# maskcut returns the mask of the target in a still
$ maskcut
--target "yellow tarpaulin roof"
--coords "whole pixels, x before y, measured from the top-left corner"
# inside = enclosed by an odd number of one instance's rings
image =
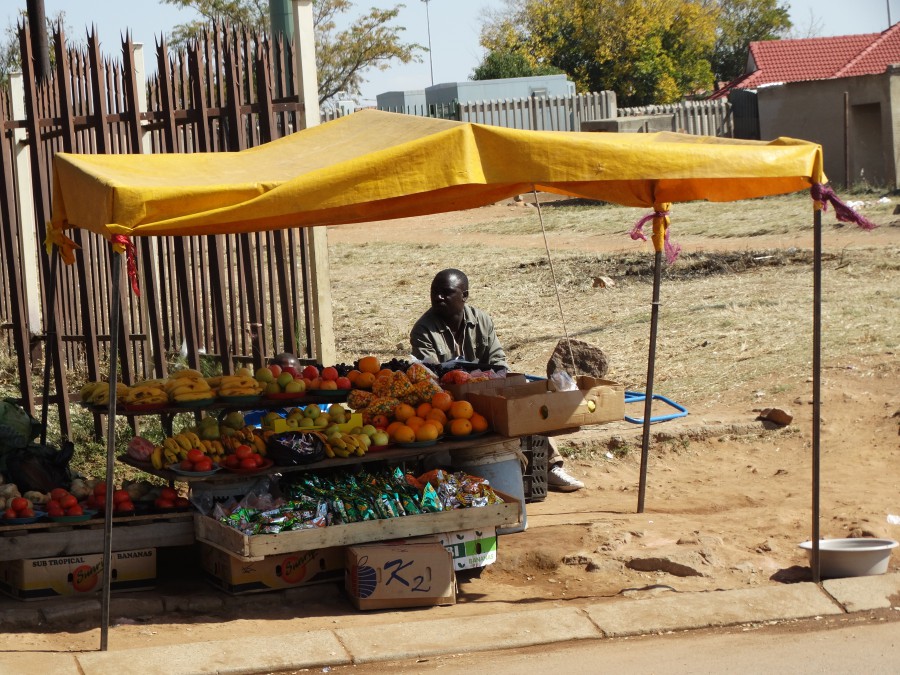
[[[290,227],[340,224],[428,214],[481,206],[533,189],[634,206],[693,200],[727,201],[799,191],[826,182],[820,145],[786,138],[770,142],[723,139],[669,133],[621,134],[527,131],[365,110],[242,152],[144,155],[89,155],[58,153],[54,159],[53,240],[66,227],[85,228],[106,236],[189,235],[243,232]]]

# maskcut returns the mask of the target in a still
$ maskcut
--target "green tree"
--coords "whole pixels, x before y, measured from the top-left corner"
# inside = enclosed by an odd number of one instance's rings
[[[481,43],[490,52],[517,52],[533,64],[549,64],[562,70],[574,81],[578,92],[614,90],[621,104],[628,106],[671,102],[699,89],[710,89],[713,82],[708,56],[714,44],[717,9],[706,0],[507,0],[506,9],[489,16],[482,30]]]
[[[4,29],[0,42],[0,86],[5,87],[9,84],[9,75],[14,72],[21,72],[21,51],[18,32],[19,28],[18,24],[26,20],[27,13],[24,9],[18,11],[18,19],[14,24],[11,20]],[[55,65],[55,46],[53,42],[53,31],[61,24],[66,37],[66,42],[70,47],[77,46],[78,42],[72,40],[70,27],[66,24],[64,11],[59,11],[51,17],[46,17],[46,27],[50,42],[49,49],[51,66]]]
[[[563,73],[560,69],[546,64],[532,64],[525,56],[520,53],[505,51],[494,51],[487,54],[471,75],[471,80],[480,80],[499,79],[557,74]]]
[[[781,5],[780,0],[714,0],[719,9],[716,39],[710,59],[716,81],[728,82],[745,72],[750,42],[776,39],[788,36],[792,26],[789,16],[789,7]]]
[[[392,63],[420,62],[424,47],[416,43],[405,43],[400,39],[404,28],[392,25],[403,5],[398,5],[391,9],[373,8],[353,21],[347,28],[338,29],[338,17],[353,8],[351,0],[316,0],[313,9],[320,104],[340,94],[359,95],[365,72],[372,68],[387,70]],[[269,25],[268,0],[160,0],[167,4],[195,10],[204,19],[175,26],[170,36],[171,46],[180,47],[196,36],[213,21],[225,21],[232,24],[241,24],[260,33],[268,33]]]

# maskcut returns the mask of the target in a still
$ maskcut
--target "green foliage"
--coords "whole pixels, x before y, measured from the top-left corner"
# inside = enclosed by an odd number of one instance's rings
[[[10,73],[21,72],[22,63],[18,29],[18,22],[24,23],[27,17],[26,11],[22,9],[18,11],[17,23],[9,22],[3,30],[2,37],[0,37],[0,86],[4,87],[8,86]],[[55,46],[53,42],[53,32],[57,26],[62,26],[65,34],[67,43],[71,46],[78,43],[73,43],[70,37],[72,30],[65,24],[65,11],[59,11],[51,17],[46,17],[46,28],[48,35],[51,68],[56,67]]]
[[[502,52],[489,52],[472,73],[471,80],[478,80],[501,79],[544,75],[561,74],[562,70],[551,65],[545,64],[533,64],[521,53],[502,51]]]
[[[775,39],[786,37],[792,26],[789,16],[789,7],[780,5],[780,0],[718,0],[720,10],[715,43],[710,60],[716,80],[728,82],[742,74],[745,70],[750,42]]]
[[[482,29],[481,43],[490,53],[516,54],[530,65],[546,64],[559,68],[571,78],[580,92],[611,90],[616,92],[620,105],[629,106],[675,102],[698,91],[709,91],[713,88],[714,74],[726,70],[713,59],[740,58],[750,40],[771,38],[790,25],[784,9],[776,6],[776,0],[576,0],[506,0],[506,9],[489,16]]]
[[[372,68],[386,70],[394,63],[420,62],[424,47],[416,43],[406,43],[401,40],[403,28],[390,24],[398,15],[402,4],[390,9],[373,8],[342,29],[338,28],[340,15],[346,14],[353,6],[351,0],[318,0],[313,7],[316,42],[316,60],[319,82],[319,102],[323,103],[343,93],[351,96],[359,95],[365,72]],[[161,0],[168,4],[197,11],[205,20],[176,25],[170,37],[170,44],[176,48],[185,46],[213,21],[241,24],[260,33],[269,33],[268,0]]]

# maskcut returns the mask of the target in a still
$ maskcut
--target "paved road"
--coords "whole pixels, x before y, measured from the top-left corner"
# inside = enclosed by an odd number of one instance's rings
[[[581,641],[521,649],[468,655],[450,655],[419,660],[331,668],[331,674],[377,675],[434,672],[450,675],[484,672],[493,675],[521,675],[525,673],[564,673],[568,675],[594,675],[599,673],[668,675],[721,674],[748,675],[789,673],[794,674],[820,673],[837,674],[863,673],[874,675],[900,673],[900,611],[896,611],[898,621],[843,617],[836,622],[807,621],[794,624],[698,633],[694,631],[657,636]]]

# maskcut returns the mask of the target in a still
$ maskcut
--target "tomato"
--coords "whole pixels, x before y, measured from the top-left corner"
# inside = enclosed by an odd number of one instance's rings
[[[224,463],[226,467],[231,468],[238,468],[241,460],[235,455],[227,455],[224,459]]]
[[[75,505],[70,507],[65,510],[65,516],[80,516],[84,514],[82,507],[76,503]]]
[[[78,503],[77,498],[70,494],[64,495],[59,501],[60,506],[64,509],[68,509]],[[95,496],[95,499],[99,499],[99,496]],[[105,499],[105,495],[103,495],[104,501]]]
[[[197,448],[191,448],[187,453],[187,459],[193,463],[197,463],[206,457],[204,452]]]
[[[183,471],[194,471],[195,469],[194,464],[191,460],[186,458],[179,463],[179,468]]]
[[[265,458],[261,455],[257,453],[257,454],[252,455],[252,457],[255,461],[257,467],[262,467],[265,462]]]
[[[174,502],[175,508],[186,508],[190,506],[190,502],[188,498],[179,496]]]
[[[101,494],[97,495],[94,495],[93,506],[99,509],[105,508],[106,502],[106,498],[105,494]]]
[[[165,509],[169,509],[174,508],[174,501],[166,498],[160,497],[155,500],[154,504],[158,508]]]
[[[160,491],[160,498],[170,501],[172,501],[178,497],[177,491],[172,488],[168,487],[163,487]]]
[[[210,472],[213,468],[213,464],[211,458],[205,457],[199,461],[194,463],[193,470],[199,472]]]
[[[65,515],[65,510],[61,507],[58,501],[50,501],[47,505],[47,512],[49,516],[53,517],[57,517]]]
[[[63,488],[55,488],[50,491],[50,495],[51,499],[57,500],[66,495],[70,493]]]
[[[15,519],[20,517],[16,511],[11,508],[7,508],[3,513],[3,518],[7,520]]]
[[[34,517],[34,510],[30,507],[28,507],[19,512],[19,517],[25,518],[29,518]]]
[[[133,503],[130,498],[126,498],[126,499],[116,503],[115,510],[121,512],[129,512],[134,511],[135,508]]]
[[[130,497],[128,493],[125,489],[118,489],[114,491],[113,500],[114,504],[119,504],[125,501],[130,501]]]
[[[105,481],[100,481],[94,486],[93,490],[93,494],[96,495],[104,494],[105,496],[107,486]]]
[[[241,444],[236,447],[234,451],[235,456],[239,459],[244,459],[250,456],[255,451],[251,447],[245,444]]]
[[[30,507],[28,500],[22,497],[16,497],[9,501],[9,507],[13,510],[17,512],[21,512]]]
[[[249,470],[253,470],[257,468],[256,460],[251,457],[248,457],[241,460],[239,466],[242,469]]]

